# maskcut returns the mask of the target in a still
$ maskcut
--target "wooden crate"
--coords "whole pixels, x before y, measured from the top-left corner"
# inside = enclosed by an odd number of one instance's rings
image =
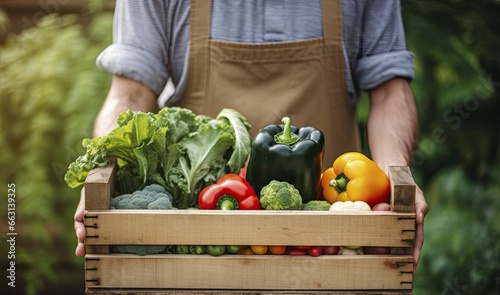
[[[413,261],[412,254],[415,235],[415,185],[408,167],[390,167],[392,212],[341,212],[313,211],[240,211],[177,210],[109,210],[109,201],[114,191],[116,165],[92,170],[85,183],[85,225],[87,229],[85,268],[86,294],[139,294],[143,295],[178,294],[322,294],[348,295],[359,294],[379,295],[412,294],[413,282]],[[200,245],[212,244],[235,245],[354,245],[391,247],[391,255],[324,255],[319,257],[279,255],[225,255],[221,256],[166,254],[140,256],[136,255],[110,253],[110,246],[119,244]]]

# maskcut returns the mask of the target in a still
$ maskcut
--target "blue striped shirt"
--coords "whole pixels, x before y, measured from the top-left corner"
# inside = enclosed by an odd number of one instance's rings
[[[176,102],[181,98],[187,85],[190,0],[117,0],[114,19],[113,43],[97,57],[97,66],[113,74],[123,75],[141,82],[159,95],[163,92],[169,78],[175,88],[168,102]],[[406,50],[404,30],[401,16],[399,0],[342,0],[343,33],[346,85],[350,101],[355,105],[362,90],[369,90],[396,76],[410,79],[414,78],[413,54]],[[323,37],[321,5],[320,0],[213,0],[212,8],[211,39],[235,42],[258,43],[304,40]]]

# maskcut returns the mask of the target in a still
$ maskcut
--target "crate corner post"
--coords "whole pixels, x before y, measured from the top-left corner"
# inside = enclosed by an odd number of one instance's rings
[[[389,176],[391,189],[390,202],[393,211],[399,212],[414,213],[415,211],[416,183],[415,183],[409,166],[391,166],[389,169]],[[414,249],[413,245],[415,236],[416,225],[412,233],[404,233],[407,234],[413,234],[412,238],[407,240],[410,245],[411,243],[411,247],[395,247],[391,248],[391,255],[412,255]]]
[[[415,208],[416,185],[414,181],[409,166],[391,166],[389,169],[389,175],[391,190],[391,195],[390,200],[393,211],[402,212],[414,212]]]
[[[92,169],[87,177],[85,181],[84,188],[85,205],[84,222],[87,232],[87,237],[85,243],[86,254],[85,259],[85,287],[87,291],[89,287],[95,287],[99,285],[99,268],[98,270],[99,259],[91,258],[92,254],[110,254],[110,246],[106,245],[93,245],[88,241],[98,234],[94,232],[97,228],[96,224],[98,215],[92,211],[97,210],[105,210],[109,209],[109,203],[112,196],[114,195],[117,166],[116,161],[112,160],[107,166],[99,168]]]
[[[114,194],[117,169],[117,165],[115,160],[112,160],[107,166],[93,169],[89,173],[85,181],[84,187],[85,191],[85,210],[105,210],[109,209],[109,203],[111,198]]]

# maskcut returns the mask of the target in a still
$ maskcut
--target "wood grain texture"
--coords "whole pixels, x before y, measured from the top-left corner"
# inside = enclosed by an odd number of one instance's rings
[[[399,213],[382,211],[366,212],[301,211],[226,211],[204,210],[148,210],[114,210],[87,212],[85,220],[89,236],[85,242],[94,245],[125,244],[196,245],[218,244],[227,245],[234,244],[243,245],[350,245],[401,247],[411,246],[411,241],[415,238],[413,213]]]
[[[415,205],[416,185],[414,181],[409,167],[405,166],[391,166],[389,169],[389,176],[391,187],[391,204],[393,211],[400,212],[415,212]]]
[[[108,166],[91,170],[87,177],[84,185],[85,199],[85,212],[92,210],[108,210],[111,197],[115,194],[115,185],[117,169],[116,161],[112,160]],[[89,225],[86,219],[87,212],[85,213],[84,222],[87,232],[87,237],[85,241],[86,253],[101,254],[105,254],[110,252],[110,247],[106,245],[104,246],[97,246],[90,243],[87,241],[92,240],[93,236],[92,229],[93,225]]]
[[[86,279],[90,287],[99,288],[131,288],[210,289],[312,290],[363,290],[374,289],[411,290],[413,285],[413,271],[412,258],[386,255],[365,255],[351,256],[335,255],[315,257],[306,256],[256,255],[225,255],[217,257],[206,255],[149,255],[142,257],[121,254],[112,256],[100,255],[89,255],[87,264],[96,270],[86,272]]]
[[[391,291],[378,290],[368,291],[288,291],[280,291],[258,290],[212,290],[208,291],[191,289],[185,290],[173,290],[165,289],[161,290],[157,289],[131,289],[127,290],[119,289],[110,290],[102,289],[95,289],[86,291],[86,295],[188,295],[186,294],[193,295],[292,295],[347,295],[413,295],[412,291],[405,290]]]

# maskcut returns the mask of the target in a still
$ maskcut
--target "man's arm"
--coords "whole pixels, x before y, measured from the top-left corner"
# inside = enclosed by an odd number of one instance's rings
[[[95,137],[106,135],[117,126],[117,118],[120,113],[127,110],[150,112],[156,111],[158,107],[155,95],[151,90],[144,85],[134,80],[125,77],[117,76],[113,76],[111,87],[107,97],[97,116],[94,124],[93,135]]]
[[[386,82],[370,92],[370,111],[368,121],[368,142],[373,160],[388,174],[389,166],[409,166],[411,161],[411,154],[417,142],[418,132],[418,118],[414,98],[408,83],[405,79],[397,78]],[[419,262],[424,239],[423,224],[424,218],[428,211],[428,207],[421,189],[417,187],[415,210],[416,210],[416,222],[417,228],[416,239],[413,253],[415,269]]]
[[[156,111],[158,107],[155,95],[152,91],[142,84],[128,78],[117,76],[113,76],[110,90],[102,107],[96,118],[93,131],[93,136],[97,137],[106,135],[117,126],[117,118],[120,113],[127,110],[150,112]],[[74,226],[78,242],[75,252],[76,256],[85,256],[85,251],[84,241],[86,236],[86,231],[83,222],[84,209],[85,205],[84,192],[82,188],[80,201],[74,216]]]

